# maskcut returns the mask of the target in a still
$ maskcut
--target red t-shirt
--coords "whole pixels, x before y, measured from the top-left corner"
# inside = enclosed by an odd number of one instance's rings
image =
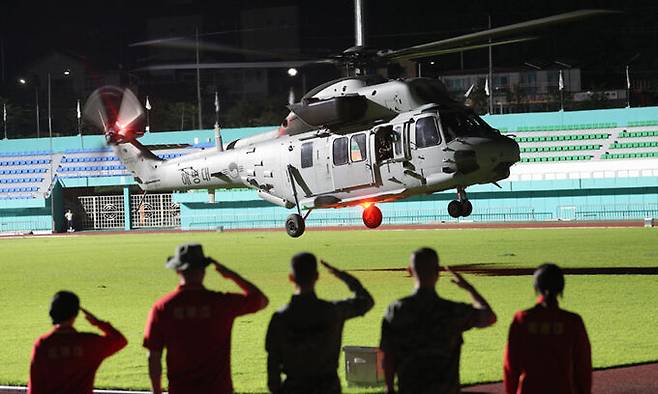
[[[145,331],[143,346],[152,351],[167,349],[166,363],[170,394],[215,394],[232,393],[230,362],[231,331],[235,317],[258,311],[261,305],[261,298],[256,295],[244,295],[211,291],[199,286],[184,285],[178,288],[155,303],[150,312]]]
[[[34,345],[30,369],[30,379],[28,385],[28,394],[91,394],[93,390],[93,385],[96,372],[103,360],[117,352],[127,345],[127,341],[123,335],[108,323],[101,323],[98,327],[104,332],[103,336],[92,333],[84,333],[78,332],[73,328],[62,328],[58,327],[38,338]]]
[[[591,350],[587,333],[583,322],[579,315],[559,309],[558,305],[546,307],[542,306],[541,302],[531,309],[517,312],[511,325],[504,359],[504,385],[507,394],[523,394],[527,393],[540,394],[587,394],[591,393],[592,379]]]

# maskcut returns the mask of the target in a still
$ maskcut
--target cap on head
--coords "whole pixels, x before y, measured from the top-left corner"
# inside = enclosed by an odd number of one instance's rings
[[[439,257],[435,250],[430,248],[425,247],[417,250],[411,255],[411,267],[419,280],[426,280],[434,277],[438,277],[439,267]]]
[[[291,260],[291,269],[294,280],[297,285],[302,286],[312,284],[316,279],[318,275],[316,258],[313,254],[306,252],[302,252],[293,256]]]
[[[172,269],[178,272],[187,271],[193,269],[203,269],[211,263],[211,259],[205,256],[201,244],[182,244],[177,247],[174,256],[170,256],[167,260],[165,267]]]
[[[68,291],[58,291],[52,298],[49,314],[53,324],[59,324],[77,316],[79,312],[80,302],[77,295]]]
[[[550,263],[546,263],[539,266],[534,273],[534,289],[540,294],[547,296],[553,296],[555,297],[562,294],[565,284],[564,276],[562,271],[556,264]]]

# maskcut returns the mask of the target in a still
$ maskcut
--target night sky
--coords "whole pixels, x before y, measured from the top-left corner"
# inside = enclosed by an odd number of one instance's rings
[[[268,6],[299,5],[301,17],[298,28],[302,35],[302,53],[313,56],[340,51],[353,43],[353,0],[314,1],[223,1],[205,2],[185,0],[147,1],[132,2],[120,0],[115,2],[50,2],[14,1],[3,4],[0,16],[0,37],[4,44],[7,74],[16,73],[33,61],[53,50],[67,51],[89,59],[93,63],[114,66],[121,64],[131,67],[136,65],[140,56],[139,50],[127,47],[130,43],[154,37],[147,37],[146,24],[148,19],[176,15],[205,15],[201,29],[206,32],[240,30],[240,10]],[[427,41],[458,35],[486,28],[488,15],[492,16],[494,27],[581,8],[600,8],[620,10],[626,13],[542,32],[544,38],[539,41],[496,50],[497,65],[516,66],[528,59],[541,62],[563,57],[586,67],[601,68],[595,64],[620,65],[640,53],[636,61],[639,66],[647,69],[655,65],[656,39],[658,28],[658,4],[651,1],[478,1],[456,2],[420,1],[394,2],[369,0],[368,5],[368,36],[370,45],[379,48],[398,48]],[[217,36],[229,45],[240,46],[239,33]],[[481,53],[468,54],[470,68],[481,67]],[[455,55],[442,61],[447,69],[453,68]]]

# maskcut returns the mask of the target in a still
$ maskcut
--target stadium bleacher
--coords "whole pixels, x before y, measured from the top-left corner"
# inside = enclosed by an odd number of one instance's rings
[[[658,120],[628,122],[627,127],[619,127],[616,122],[581,123],[554,125],[521,126],[513,128],[501,128],[502,132],[508,134],[520,144],[521,163],[534,163],[653,158],[658,157],[658,130],[650,130],[651,126],[658,126]],[[126,168],[108,147],[87,149],[66,149],[52,155],[46,151],[4,152],[0,153],[0,184],[7,185],[20,184],[26,187],[5,187],[0,189],[0,197],[13,198],[19,195],[23,197],[36,197],[50,189],[50,180],[58,178],[90,178],[124,176],[130,175]],[[191,151],[195,151],[209,147],[212,143],[204,142],[183,148],[161,150],[154,152],[163,159],[173,159]],[[49,172],[52,166],[52,178]]]

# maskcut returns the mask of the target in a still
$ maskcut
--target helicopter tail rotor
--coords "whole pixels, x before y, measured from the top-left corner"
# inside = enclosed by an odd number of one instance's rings
[[[133,141],[140,137],[144,134],[145,119],[144,110],[138,99],[130,89],[124,89],[113,86],[105,86],[94,91],[86,101],[84,109],[84,113],[85,119],[103,131],[109,144],[119,144]]]

